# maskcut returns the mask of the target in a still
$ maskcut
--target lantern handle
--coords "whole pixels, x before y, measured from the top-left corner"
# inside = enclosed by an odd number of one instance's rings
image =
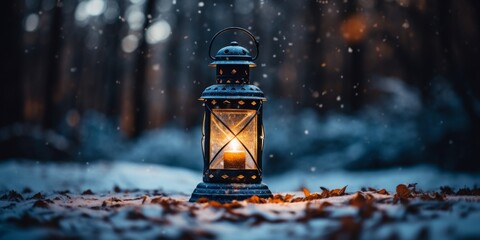
[[[217,36],[227,31],[232,30],[238,30],[242,31],[248,35],[254,41],[256,48],[256,56],[252,58],[252,60],[256,60],[258,58],[259,52],[259,43],[256,39],[252,33],[245,29],[240,27],[228,27],[216,33],[213,37],[210,42],[208,53],[209,57],[213,60],[215,60],[215,59],[211,54],[211,50],[213,43]]]

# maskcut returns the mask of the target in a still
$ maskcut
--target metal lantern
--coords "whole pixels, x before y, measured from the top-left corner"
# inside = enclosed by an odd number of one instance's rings
[[[205,108],[203,120],[202,145],[204,162],[203,177],[203,182],[198,184],[189,201],[194,202],[203,197],[221,202],[229,202],[233,200],[243,200],[255,195],[264,198],[273,196],[267,186],[261,183],[262,179],[262,154],[264,143],[264,130],[262,120],[262,107],[266,99],[263,93],[257,86],[250,84],[250,68],[257,66],[253,61],[258,57],[259,44],[253,35],[247,30],[237,27],[229,27],[215,34],[210,43],[209,50],[209,56],[213,61],[209,66],[216,68],[216,78],[217,84],[207,87],[202,94],[200,98]],[[255,44],[257,53],[255,57],[251,56],[249,51],[234,41],[228,46],[221,48],[213,58],[210,53],[212,44],[218,35],[231,30],[239,30],[249,35]]]

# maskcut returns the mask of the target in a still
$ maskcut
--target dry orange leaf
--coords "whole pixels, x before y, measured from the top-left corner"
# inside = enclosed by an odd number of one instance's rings
[[[389,194],[385,189],[381,189],[381,190],[376,191],[376,193],[384,195],[389,195]]]
[[[310,192],[306,187],[302,187],[304,188],[302,189],[305,196],[305,197],[309,197],[310,196]]]
[[[220,208],[224,206],[219,202],[217,201],[209,201],[208,204],[212,207],[216,208]]]
[[[340,196],[344,195],[346,189],[348,185],[344,186],[343,188],[339,189],[334,189],[330,191],[330,196]]]
[[[267,199],[261,198],[255,195],[245,200],[249,203],[267,203]]]
[[[201,198],[197,199],[196,203],[207,203],[209,201],[208,198],[204,197],[199,197]]]

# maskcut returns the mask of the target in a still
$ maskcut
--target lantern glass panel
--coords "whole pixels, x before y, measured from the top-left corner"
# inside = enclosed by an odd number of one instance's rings
[[[256,161],[257,157],[257,117],[256,110],[238,109],[213,109],[212,112],[210,128],[210,169],[226,169],[230,168],[239,169],[257,169],[257,165]],[[233,159],[235,161],[241,161],[242,163],[233,167],[229,166],[229,161]],[[243,158],[245,163],[243,164]]]

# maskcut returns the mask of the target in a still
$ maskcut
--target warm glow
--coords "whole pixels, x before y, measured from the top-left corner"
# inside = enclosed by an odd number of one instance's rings
[[[354,14],[346,19],[342,24],[340,28],[343,37],[348,43],[352,44],[357,43],[363,40],[365,37],[367,29],[366,19],[360,14]]]
[[[230,146],[230,150],[240,150],[240,147],[241,145],[237,138],[235,138],[231,141]]]
[[[246,153],[245,151],[241,150],[240,149],[241,145],[237,138],[234,138],[230,143],[230,150],[224,152],[224,168],[229,169],[245,169]]]
[[[213,109],[213,114],[211,119],[210,140],[210,169],[223,169],[227,168],[234,169],[256,169],[257,137],[258,137],[257,128],[257,119],[255,110],[245,109]]]

